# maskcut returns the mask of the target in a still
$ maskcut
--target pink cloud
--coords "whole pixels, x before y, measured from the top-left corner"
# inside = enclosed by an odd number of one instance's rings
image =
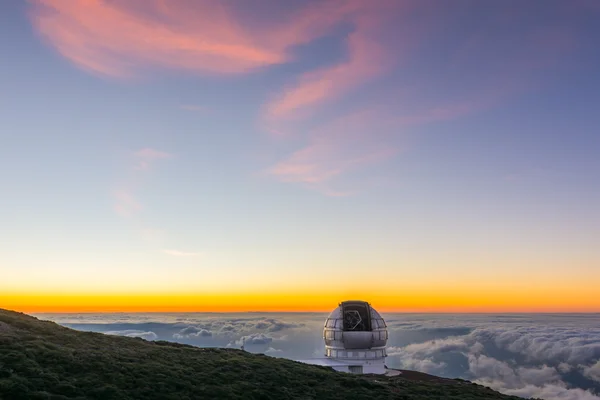
[[[402,3],[381,1],[376,3],[358,2],[347,2],[355,6],[348,9],[343,18],[352,24],[353,30],[345,40],[347,54],[343,60],[333,65],[304,73],[292,84],[287,87],[266,106],[267,119],[278,120],[289,118],[298,118],[306,116],[323,103],[338,98],[368,82],[388,72],[403,55],[413,38],[395,38],[394,43],[390,43],[388,28],[391,23],[400,24],[402,12],[407,15],[413,4],[410,0]]]
[[[386,123],[375,112],[365,111],[347,115],[311,132],[306,146],[298,150],[285,159],[268,169],[267,173],[284,182],[291,182],[300,183],[331,196],[338,196],[348,194],[354,190],[339,190],[333,188],[333,181],[351,170],[380,162],[389,158],[398,152],[396,147],[389,142],[387,132],[376,132],[385,128]]]
[[[329,181],[342,173],[355,167],[383,160],[393,155],[396,150],[380,145],[371,145],[368,139],[357,135],[337,135],[333,132],[325,136],[311,139],[307,146],[293,153],[289,158],[270,169],[270,173],[279,177],[284,182],[298,182],[310,184],[318,184]],[[368,149],[361,147],[369,142]]]
[[[120,189],[114,192],[115,204],[114,206],[116,213],[124,217],[131,217],[141,211],[142,207],[135,194],[136,192],[135,188],[138,186],[140,176],[146,174],[155,162],[173,157],[172,154],[151,148],[142,148],[132,153],[131,156],[134,164],[132,169],[139,172],[130,176],[127,180],[120,185]]]
[[[291,60],[291,47],[306,43],[325,34],[344,19],[346,15],[363,6],[364,2],[353,0],[332,0],[310,3],[276,16],[272,15],[273,2],[257,1],[249,8],[245,2],[233,3],[208,0],[124,0],[114,1],[92,0],[30,0],[30,19],[41,36],[63,56],[79,67],[92,73],[120,78],[131,78],[150,67],[160,67],[202,73],[235,74],[250,72],[263,67],[280,64]],[[267,16],[252,11],[262,5],[269,12]]]
[[[488,95],[476,97],[471,101],[455,102],[431,106],[403,116],[396,116],[387,106],[351,113],[309,132],[307,144],[267,170],[267,173],[282,182],[298,183],[329,196],[342,196],[356,193],[356,183],[352,184],[350,189],[340,190],[334,188],[345,175],[355,170],[372,166],[392,158],[400,152],[408,127],[451,120],[471,114],[492,105],[496,98]]]
[[[160,151],[150,148],[144,148],[134,152],[134,156],[136,163],[134,167],[135,170],[148,170],[154,162],[164,159],[171,158],[172,154]]]
[[[275,136],[299,136],[297,124],[323,111],[323,107],[353,93],[366,84],[386,75],[405,57],[408,51],[418,39],[414,28],[421,28],[406,22],[417,2],[409,1],[400,2],[396,1],[364,2],[348,2],[355,7],[346,10],[343,19],[350,25],[350,32],[344,39],[346,54],[335,64],[303,73],[286,87],[265,106],[265,129]],[[341,196],[353,193],[357,187],[351,184],[351,188],[340,190],[340,183],[349,172],[375,165],[394,156],[398,150],[392,139],[394,127],[389,124],[395,119],[380,112],[375,112],[372,103],[370,109],[351,112],[315,128],[307,134],[307,144],[267,170],[268,174],[283,182],[295,182],[319,191],[329,196]],[[403,25],[400,35],[390,35],[390,27]]]
[[[378,43],[364,36],[356,31],[348,37],[348,60],[331,67],[305,73],[299,78],[298,83],[285,90],[281,96],[267,107],[267,111],[270,117],[288,117],[304,110],[308,107],[316,105],[328,99],[340,96],[346,92],[362,84],[386,70],[387,62],[383,51]]]
[[[269,174],[284,182],[294,182],[316,188],[331,196],[348,193],[332,189],[333,183],[349,172],[375,164],[391,157],[398,151],[391,138],[401,136],[405,127],[458,118],[490,106],[511,91],[517,91],[529,84],[525,70],[532,70],[557,62],[576,44],[569,33],[553,26],[529,28],[528,34],[504,35],[499,39],[490,30],[477,28],[457,40],[454,55],[437,69],[433,63],[430,71],[414,75],[415,97],[401,93],[406,108],[390,109],[385,113],[357,112],[344,116],[347,110],[335,109],[342,117],[305,132],[300,131],[298,124],[323,111],[328,104],[352,95],[373,96],[368,108],[383,102],[372,92],[359,92],[364,86],[384,76],[410,57],[409,51],[431,34],[434,38],[446,30],[454,29],[454,23],[425,10],[434,3],[406,0],[321,0],[313,2],[298,2],[289,10],[291,2],[252,1],[227,2],[212,0],[30,0],[32,22],[38,33],[65,58],[82,69],[97,74],[123,78],[135,77],[150,68],[162,68],[206,74],[242,74],[293,60],[295,47],[325,36],[340,27],[350,32],[343,39],[344,55],[330,64],[306,71],[291,79],[264,107],[263,121],[273,136],[295,135],[295,140],[305,140],[305,145],[268,169]],[[171,154],[148,148],[134,153],[135,170],[146,171],[157,161],[169,158]],[[140,205],[132,198],[121,201],[120,212],[128,215]],[[418,92],[435,87],[435,100],[430,102]],[[411,20],[411,12],[415,6],[424,7],[418,18]],[[449,84],[455,77],[465,83],[458,88]],[[198,111],[204,108],[194,105],[182,105],[183,109]],[[461,99],[454,103],[447,98]]]
[[[169,1],[149,0],[142,5],[133,0],[122,0],[115,2],[96,0],[75,0],[66,2],[61,0],[32,0],[31,18],[35,27],[61,54],[80,67],[96,73],[118,77],[128,77],[134,75],[138,69],[153,65],[204,72],[238,73],[264,66],[284,62],[285,56],[279,49],[262,46],[253,41],[234,19],[233,12],[221,3],[206,1],[191,2],[176,0]]]
[[[141,205],[131,192],[124,190],[119,190],[114,193],[115,203],[114,209],[120,216],[125,217],[131,217],[142,209]]]
[[[511,57],[507,63],[516,62],[519,68],[507,68],[506,72],[497,74],[494,79],[462,88],[459,93],[444,93],[444,99],[438,95],[432,99],[419,95],[418,86],[424,82],[417,82],[417,90],[399,92],[397,96],[399,103],[393,108],[380,99],[373,107],[378,107],[376,112],[357,112],[315,129],[308,134],[308,143],[269,169],[268,173],[283,182],[296,182],[330,195],[348,194],[354,191],[339,191],[332,189],[344,175],[354,170],[377,164],[394,156],[399,151],[392,143],[398,142],[409,127],[452,120],[470,115],[492,107],[510,96],[532,88],[532,84],[527,78],[535,68],[553,64],[544,62],[566,51],[573,46],[569,36],[556,31],[543,31],[537,30],[519,50],[512,50],[521,57]],[[299,85],[300,90],[294,91],[289,99],[270,105],[279,108],[271,109],[271,116],[283,123],[278,126],[277,132],[299,132],[293,127],[298,121],[285,121],[285,117],[292,116],[302,119],[306,116],[300,111],[303,107],[317,111],[316,104],[335,98],[337,94],[351,89],[353,85],[361,83],[359,79],[344,81],[344,74],[333,68],[324,72],[319,70],[314,76],[332,74],[324,81],[328,90],[302,93],[304,89],[311,89],[311,85]],[[471,41],[467,44],[473,50],[482,50],[477,48],[479,44]],[[377,57],[365,57],[365,62],[377,61]],[[532,50],[531,43],[536,44],[537,53]],[[332,89],[340,82],[338,92]],[[362,77],[369,80],[369,74],[365,73]],[[318,78],[311,82],[323,83]],[[534,59],[541,62],[527,62]]]

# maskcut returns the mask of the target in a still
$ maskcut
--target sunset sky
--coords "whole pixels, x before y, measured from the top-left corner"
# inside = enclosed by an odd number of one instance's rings
[[[457,0],[445,2],[433,0],[223,0],[1,0],[0,13],[0,307],[28,311],[325,311],[347,298],[365,299],[382,311],[600,311],[600,1],[592,0]]]

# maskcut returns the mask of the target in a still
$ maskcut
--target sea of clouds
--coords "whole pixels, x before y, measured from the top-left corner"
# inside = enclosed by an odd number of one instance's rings
[[[600,314],[517,314],[499,315],[465,314],[383,314],[388,325],[389,333],[387,366],[391,368],[411,369],[446,377],[467,379],[490,387],[504,393],[525,397],[536,397],[548,400],[600,400]],[[76,329],[155,340],[167,340],[204,347],[228,347],[239,348],[243,342],[248,351],[293,359],[305,359],[323,356],[322,326],[327,315],[318,313],[250,313],[228,314],[208,313],[120,314],[40,314],[36,316]]]

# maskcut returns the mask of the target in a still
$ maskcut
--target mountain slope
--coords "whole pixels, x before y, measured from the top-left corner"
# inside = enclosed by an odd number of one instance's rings
[[[25,399],[207,399],[447,399],[517,399],[465,381],[436,378],[422,374],[405,374],[406,378],[389,378],[378,376],[358,376],[335,372],[326,368],[229,349],[205,349],[168,342],[149,342],[142,339],[111,336],[98,333],[76,331],[23,314],[0,309],[0,399],[12,400]]]

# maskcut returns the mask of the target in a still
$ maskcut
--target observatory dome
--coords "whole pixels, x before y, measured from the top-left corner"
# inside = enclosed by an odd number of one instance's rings
[[[333,359],[355,361],[362,360],[367,363],[380,361],[382,366],[386,355],[386,346],[388,335],[386,324],[381,316],[367,301],[344,301],[335,309],[331,312],[325,323],[323,334],[325,342],[325,356]]]

